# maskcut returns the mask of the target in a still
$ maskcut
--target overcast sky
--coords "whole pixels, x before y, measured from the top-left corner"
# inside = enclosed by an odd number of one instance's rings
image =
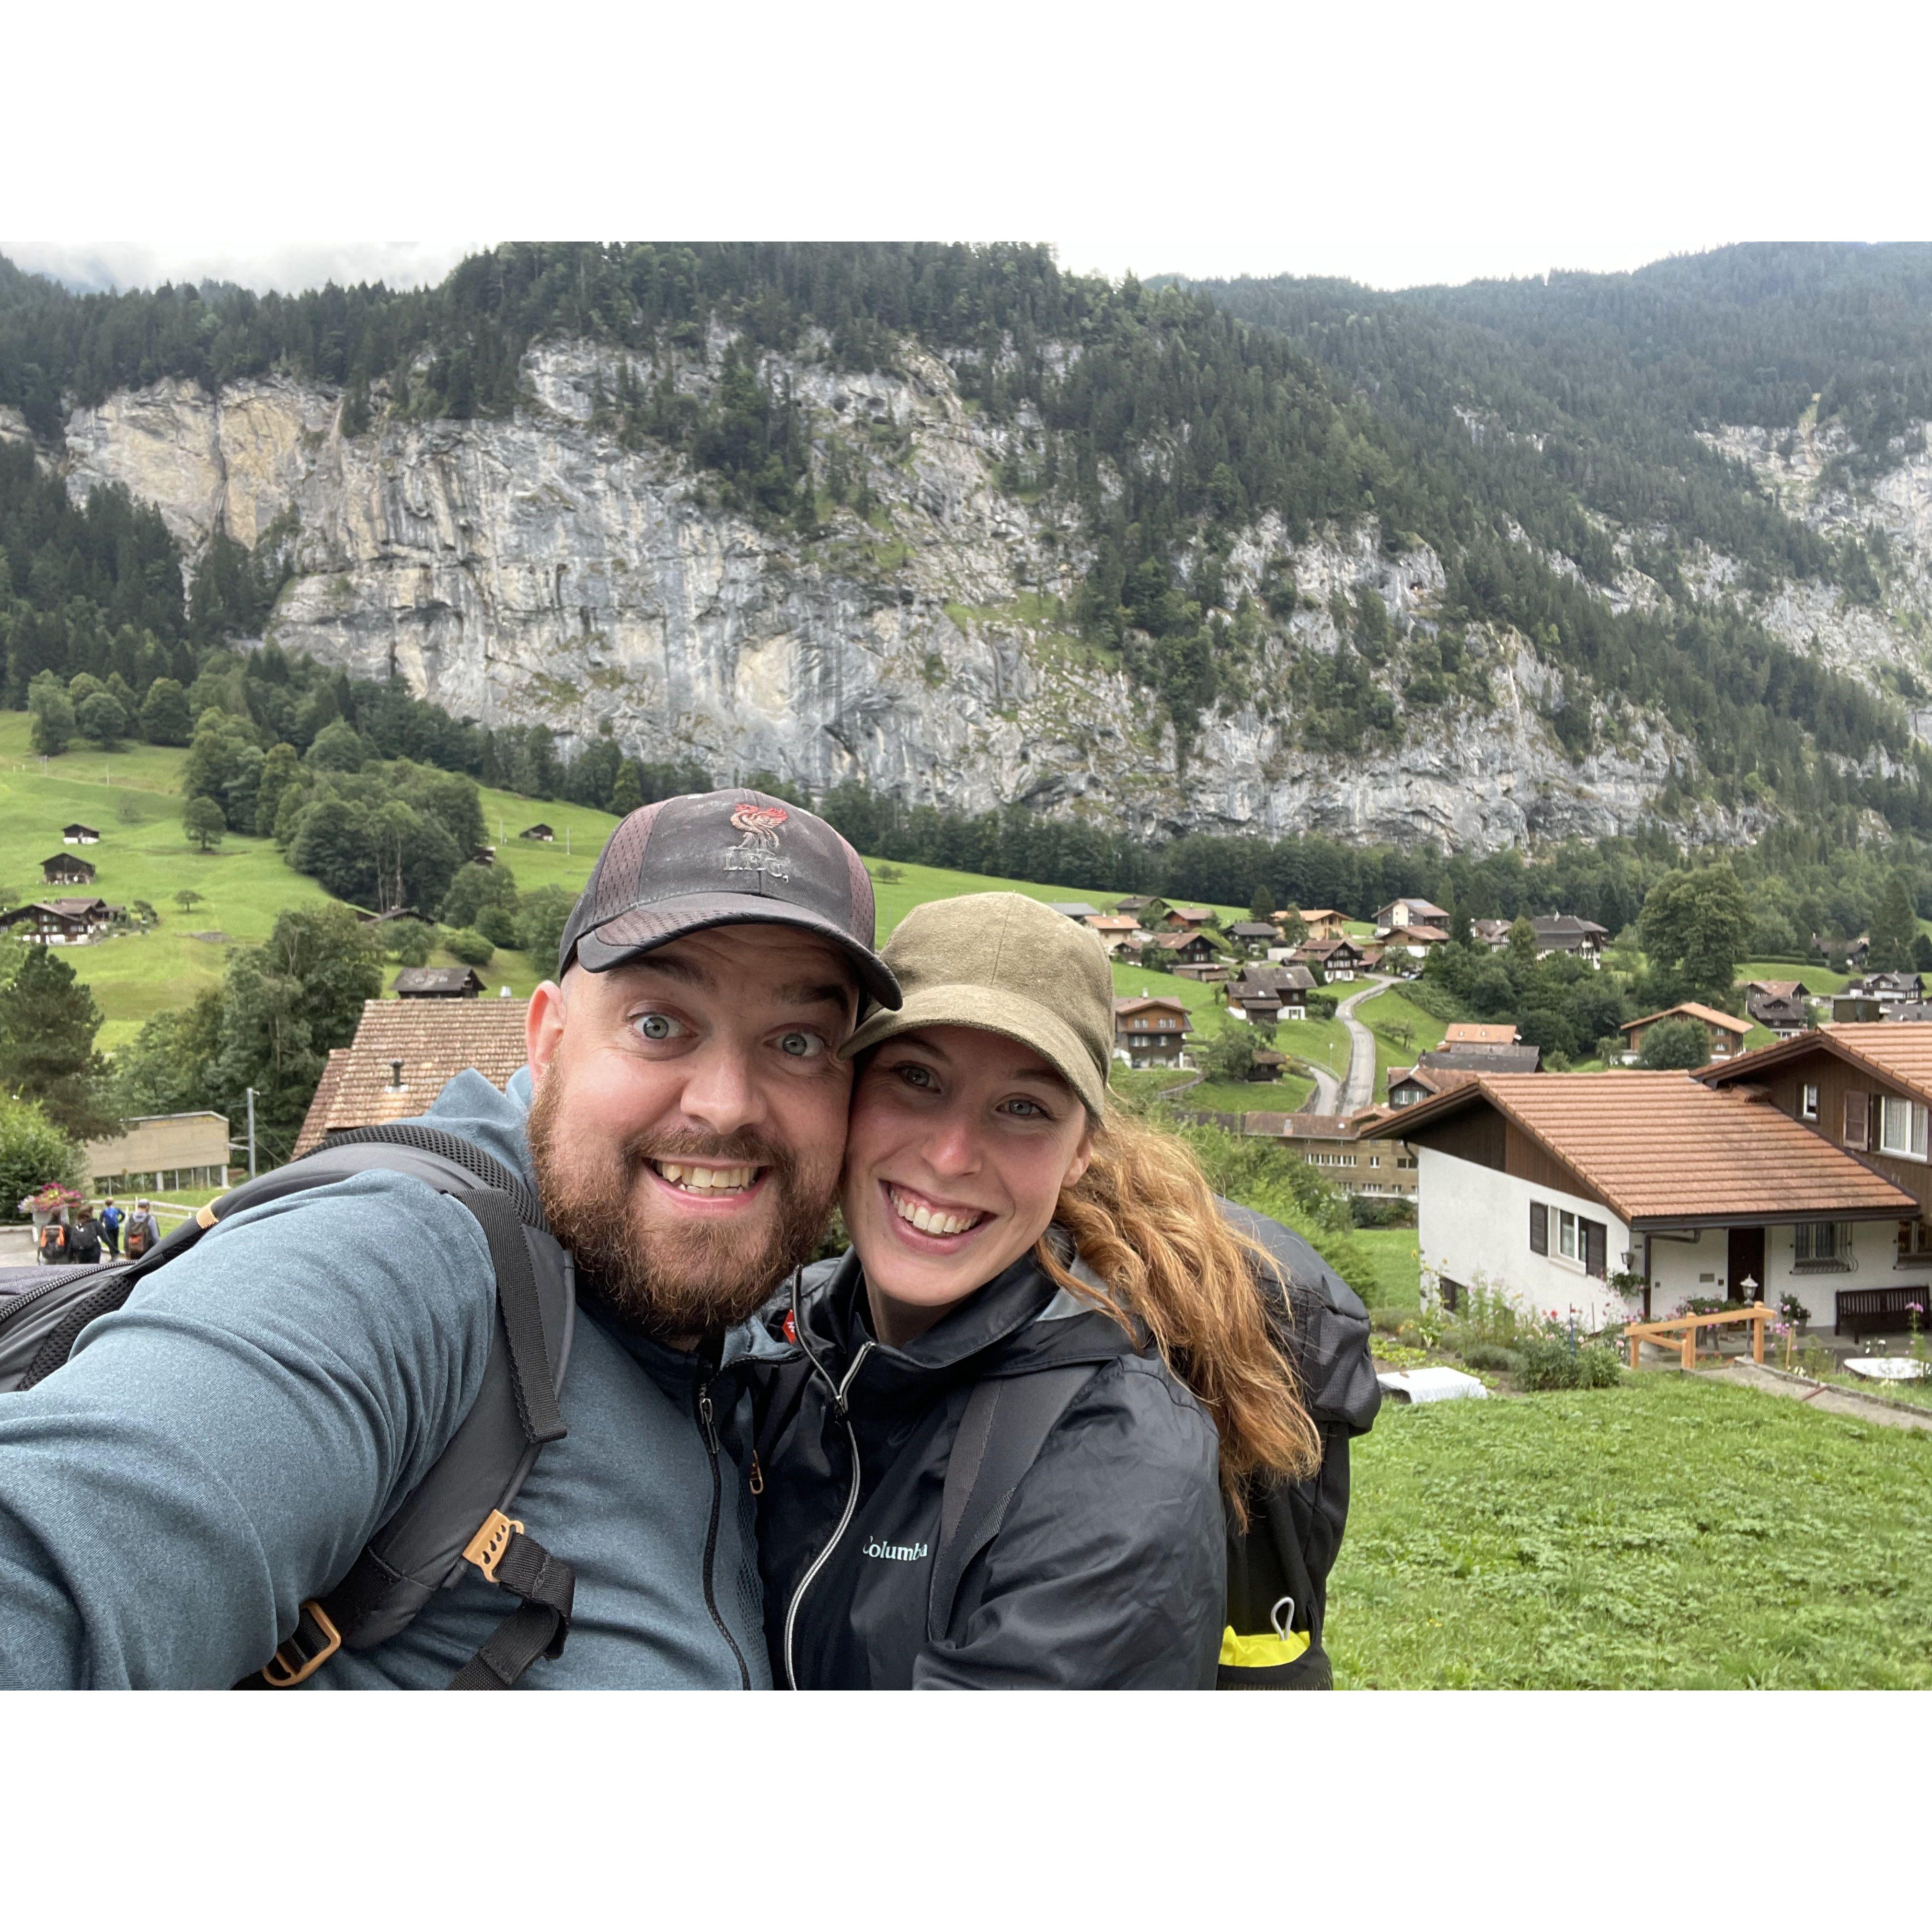
[[[216,274],[266,288],[356,278],[434,280],[470,248],[505,238],[916,237],[1050,240],[1068,267],[1106,272],[1340,274],[1384,286],[1570,268],[1617,269],[1738,239],[1922,239],[1932,234],[1915,80],[1932,50],[1932,9],[1623,0],[1615,8],[1535,4],[1208,4],[1139,12],[1017,0],[914,16],[887,0],[828,0],[810,11],[744,0],[736,10],[606,14],[569,0],[544,8],[542,29],[473,7],[435,21],[416,6],[359,0],[277,28],[253,9],[201,2],[128,55],[74,41],[76,14],[44,8],[21,23],[20,73],[85,73],[85,82],[9,94],[10,149],[43,158],[0,187],[0,253],[93,286]]]

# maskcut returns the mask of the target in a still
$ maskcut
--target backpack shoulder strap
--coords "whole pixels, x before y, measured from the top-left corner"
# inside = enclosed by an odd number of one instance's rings
[[[1088,1363],[980,1382],[972,1389],[948,1459],[942,1497],[940,1533],[929,1577],[928,1641],[942,1642],[950,1624],[958,1587],[972,1559],[996,1538],[1017,1489],[1060,1419],[1093,1376],[1098,1365]]]

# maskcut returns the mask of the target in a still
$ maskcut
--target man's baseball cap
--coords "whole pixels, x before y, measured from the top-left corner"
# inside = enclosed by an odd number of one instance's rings
[[[850,1059],[898,1035],[926,1028],[952,1025],[991,1031],[1030,1047],[1060,1074],[1096,1121],[1105,1115],[1114,1034],[1113,986],[1107,955],[1096,933],[1024,895],[996,891],[919,904],[905,916],[886,944],[884,956],[905,988],[903,1004],[868,1018],[839,1051]]]
[[[562,935],[557,961],[560,976],[573,959],[590,972],[602,972],[693,932],[734,923],[783,924],[821,934],[848,957],[866,994],[883,1006],[897,1008],[902,997],[897,980],[874,948],[875,918],[872,883],[856,851],[832,827],[808,811],[754,790],[730,790],[676,796],[646,806],[627,815],[608,840]]]

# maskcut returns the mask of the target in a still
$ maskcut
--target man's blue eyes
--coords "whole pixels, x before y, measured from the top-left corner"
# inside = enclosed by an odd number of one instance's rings
[[[689,1030],[682,1022],[666,1014],[652,1012],[638,1016],[631,1024],[642,1038],[653,1043],[662,1043],[685,1035]],[[780,1053],[797,1060],[810,1060],[821,1056],[827,1048],[825,1040],[818,1034],[803,1030],[794,1030],[780,1035],[776,1043]]]

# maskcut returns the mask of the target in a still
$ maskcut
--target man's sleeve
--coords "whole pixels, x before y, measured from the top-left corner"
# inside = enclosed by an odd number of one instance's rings
[[[486,1240],[467,1210],[414,1178],[376,1172],[239,1215],[140,1286],[124,1308],[85,1330],[69,1363],[30,1391],[0,1396],[0,1687],[224,1687],[259,1667],[296,1622],[300,1602],[338,1581],[368,1538],[434,1463],[476,1397],[494,1334],[494,1275]]]
[[[984,1565],[984,1586],[957,1642],[928,1646],[914,1661],[914,1688],[1211,1688],[1225,1622],[1226,1539],[1218,1486],[1218,1436],[1204,1411],[1153,1374],[1104,1370],[1070,1408],[1018,1488],[998,1538],[968,1575]]]

